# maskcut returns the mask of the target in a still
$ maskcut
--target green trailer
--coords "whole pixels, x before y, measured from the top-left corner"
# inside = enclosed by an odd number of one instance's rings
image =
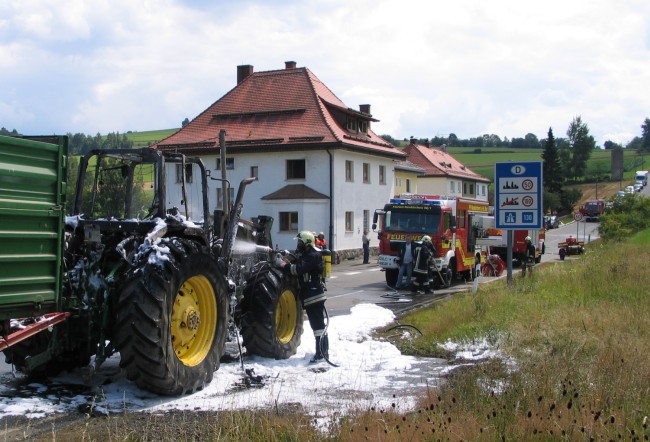
[[[60,310],[62,259],[62,237],[64,230],[65,200],[67,180],[67,137],[36,137],[32,139],[25,139],[0,136],[0,327],[6,328],[5,320],[22,317],[42,317],[38,325],[32,328],[42,329],[62,320],[67,314],[54,314]],[[0,337],[0,351],[6,344],[6,340]],[[2,335],[6,335],[6,330],[2,329]]]

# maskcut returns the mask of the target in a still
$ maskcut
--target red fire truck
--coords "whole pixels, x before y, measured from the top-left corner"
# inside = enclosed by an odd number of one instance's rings
[[[454,279],[461,277],[467,280],[472,279],[477,259],[483,262],[486,250],[476,245],[478,229],[476,220],[480,216],[487,215],[489,207],[487,202],[473,199],[430,195],[407,194],[394,197],[382,208],[374,211],[372,230],[378,232],[379,246],[379,265],[385,272],[386,283],[393,288],[397,280],[399,268],[397,260],[400,247],[405,243],[406,237],[411,237],[414,242],[420,241],[424,235],[429,235],[436,250],[434,280],[437,286],[448,287]]]

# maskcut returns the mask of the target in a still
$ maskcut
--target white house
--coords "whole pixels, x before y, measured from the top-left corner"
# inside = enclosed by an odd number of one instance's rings
[[[213,178],[221,178],[220,130],[225,130],[225,143],[227,178],[232,186],[231,203],[241,180],[253,176],[259,178],[246,189],[242,214],[247,220],[263,214],[274,218],[272,240],[281,249],[295,249],[295,235],[302,230],[324,232],[330,249],[344,257],[359,254],[363,230],[370,227],[373,212],[384,205],[392,195],[395,161],[404,161],[406,154],[373,133],[371,126],[377,120],[372,117],[369,105],[360,105],[358,110],[350,109],[306,67],[297,68],[295,62],[286,62],[285,69],[255,73],[250,65],[238,66],[236,86],[177,132],[154,145],[157,149],[178,152],[201,158]],[[186,170],[187,191],[185,196],[189,217],[198,217],[202,195],[195,175],[199,172],[188,166]],[[180,183],[182,175],[180,166],[174,171],[168,171],[167,205],[180,207],[183,200]],[[222,182],[210,179],[208,195],[210,208],[222,208]]]

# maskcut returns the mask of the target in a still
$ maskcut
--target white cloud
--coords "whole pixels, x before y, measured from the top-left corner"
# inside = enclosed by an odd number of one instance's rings
[[[185,117],[192,118],[235,86],[236,65],[252,63],[257,71],[282,68],[287,59],[309,68],[350,107],[371,103],[377,132],[401,138],[410,136],[429,137],[452,132],[463,138],[492,133],[513,138],[532,132],[543,138],[550,125],[556,134],[563,134],[574,115],[581,115],[600,144],[610,137],[623,143],[640,134],[640,125],[648,115],[650,96],[643,91],[650,79],[646,66],[650,53],[650,4],[641,0],[550,2],[535,4],[511,0],[449,2],[369,0],[350,2],[341,0],[212,2],[99,0],[91,3],[80,0],[66,1],[66,7],[42,0],[11,0],[0,5],[0,77],[3,93],[0,125],[26,133],[103,132],[177,127]]]

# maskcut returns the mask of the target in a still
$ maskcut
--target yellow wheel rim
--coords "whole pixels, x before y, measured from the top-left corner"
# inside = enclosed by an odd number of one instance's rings
[[[295,294],[292,290],[286,289],[281,293],[276,310],[276,334],[280,343],[285,344],[289,343],[292,339],[295,333],[297,317],[297,307]]]
[[[171,336],[175,353],[181,362],[187,366],[195,366],[201,363],[210,351],[215,335],[218,313],[218,309],[215,292],[209,280],[204,276],[199,275],[187,279],[180,288],[174,299],[171,317]]]

